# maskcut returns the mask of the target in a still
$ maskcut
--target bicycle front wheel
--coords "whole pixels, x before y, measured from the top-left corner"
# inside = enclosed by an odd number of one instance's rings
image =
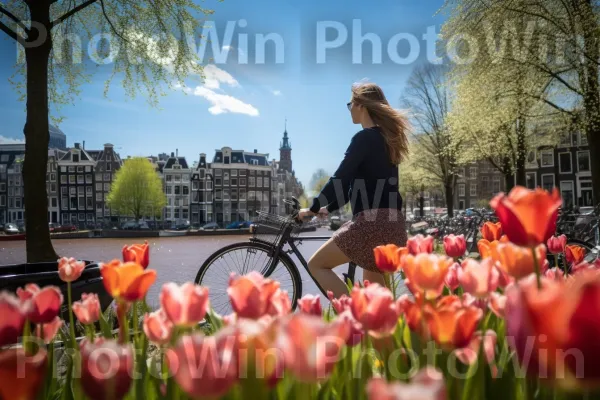
[[[280,253],[274,269],[267,271],[273,259],[272,254],[273,248],[267,244],[248,242],[231,244],[219,250],[211,255],[200,268],[195,279],[195,283],[208,288],[210,301],[212,309],[221,315],[227,315],[233,312],[227,291],[230,274],[245,275],[253,271],[257,272],[280,283],[281,290],[287,291],[293,310],[302,291],[301,285],[302,281],[299,273],[293,261],[284,253]]]

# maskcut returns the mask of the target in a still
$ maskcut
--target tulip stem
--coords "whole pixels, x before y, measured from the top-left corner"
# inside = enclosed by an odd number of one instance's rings
[[[541,281],[540,270],[539,261],[537,256],[536,249],[537,248],[533,247],[531,249],[533,257],[535,270],[537,283],[538,289],[542,289]]]
[[[76,348],[76,347],[75,324],[72,309],[72,295],[71,282],[68,282],[67,285],[68,306],[69,320],[69,327],[70,331],[71,341],[72,348]]]
[[[566,260],[566,258],[563,265],[564,275],[565,279],[566,278],[568,274],[568,264]],[[555,262],[557,268],[558,266],[559,258],[558,254],[555,254],[554,256],[555,258]]]

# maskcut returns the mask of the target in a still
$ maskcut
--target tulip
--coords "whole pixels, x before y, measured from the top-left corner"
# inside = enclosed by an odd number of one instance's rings
[[[73,258],[69,258],[63,257],[58,260],[58,267],[59,275],[60,279],[66,282],[72,282],[76,280],[80,277],[82,273],[85,268],[85,262],[76,260]]]
[[[24,348],[10,348],[0,352],[0,393],[0,399],[15,400],[32,400],[39,398],[39,394],[43,384],[47,370],[47,352],[43,348],[39,348],[35,355],[28,354]]]
[[[277,289],[271,298],[267,308],[267,315],[275,317],[287,315],[291,312],[291,301],[288,292],[280,289]]]
[[[493,198],[490,204],[495,211],[509,240],[518,246],[533,247],[545,243],[555,233],[558,214],[558,209],[562,203],[560,194],[556,188],[550,193],[540,188],[531,190],[517,185],[511,191],[508,196],[502,193]]]
[[[63,325],[63,320],[57,316],[51,322],[44,324],[38,324],[36,328],[36,336],[40,338],[47,344],[51,343],[54,339],[60,329]]]
[[[495,223],[488,221],[483,224],[483,225],[480,231],[483,238],[489,242],[498,241],[502,236],[503,232],[501,223]]]
[[[496,292],[490,293],[489,299],[488,306],[496,316],[500,318],[504,318],[505,314],[505,309],[507,300],[506,296]]]
[[[558,268],[551,268],[553,269],[548,269],[544,274],[545,277],[551,280],[563,280],[565,277],[564,271],[562,269]]]
[[[329,300],[330,300],[333,307],[337,314],[341,314],[343,311],[347,310],[351,310],[351,306],[352,300],[350,297],[345,294],[342,295],[338,298],[337,299],[333,297],[333,293],[329,290],[327,293]]]
[[[584,261],[571,267],[571,271],[572,275],[578,274],[579,273],[583,271],[598,271],[598,266],[596,263],[592,264],[590,264]]]
[[[363,328],[372,336],[376,338],[380,338],[392,335],[398,322],[399,314],[399,309],[390,290],[374,283],[364,288],[353,287],[351,294],[352,299],[351,308],[352,313],[355,319],[362,324]]]
[[[426,237],[421,234],[412,237],[408,239],[407,243],[408,253],[414,256],[421,253],[433,253],[433,245],[434,239],[431,235]]]
[[[281,332],[277,337],[277,347],[283,352],[286,368],[290,370],[299,381],[310,383],[321,381],[329,376],[340,358],[341,351],[350,335],[349,325],[341,320],[336,320],[330,323],[317,316],[299,313],[288,316],[282,324]]]
[[[443,256],[422,253],[416,256],[408,255],[403,258],[403,270],[406,277],[405,282],[413,292],[424,292],[426,299],[433,299],[438,297],[442,294],[444,286],[444,282],[449,269],[453,263],[453,259]]]
[[[368,382],[366,388],[367,398],[370,400],[446,400],[447,396],[443,374],[433,366],[426,366],[417,373],[412,379],[410,383],[398,382],[388,382],[384,379],[379,377],[371,378]]]
[[[164,309],[162,308],[151,313],[147,313],[144,315],[143,326],[143,330],[148,339],[152,342],[158,345],[166,345],[171,339],[174,327],[173,323],[169,319]]]
[[[455,353],[457,357],[464,365],[473,365],[477,360],[481,346],[483,345],[483,352],[486,360],[489,365],[492,366],[493,375],[495,375],[497,370],[493,365],[495,357],[495,350],[497,339],[497,335],[495,331],[491,330],[487,330],[484,335],[482,332],[476,332],[468,346],[460,349],[457,349]]]
[[[456,236],[451,234],[444,237],[443,242],[444,240],[444,249],[446,253],[449,257],[456,258],[464,256],[466,251],[466,242],[463,234]]]
[[[516,282],[515,278],[510,275],[504,270],[500,267],[498,262],[496,260],[495,266],[499,273],[499,276],[498,287],[503,289],[509,285],[510,284]]]
[[[404,314],[404,318],[410,329],[410,330],[423,335],[427,332],[426,327],[423,322],[422,312],[424,307],[422,298],[418,295],[416,295],[414,301],[408,298],[408,295],[402,295],[397,301],[397,306],[399,310],[399,313]],[[446,296],[441,299],[445,299],[451,296]]]
[[[257,319],[266,314],[268,310],[273,296],[279,288],[279,283],[273,280],[266,278],[255,270],[246,275],[238,276],[231,274],[227,291],[233,309],[240,318]]]
[[[123,264],[117,260],[114,260],[110,263],[101,265],[101,274],[103,278],[103,283],[106,290],[112,297],[120,301],[130,302],[139,301],[144,299],[151,285],[155,282],[156,276],[156,271],[152,270],[146,270],[139,264],[132,262],[128,262]]]
[[[483,315],[483,311],[479,308],[474,306],[464,307],[458,308],[454,306],[434,309],[427,303],[424,315],[432,337],[442,348],[447,349],[462,348],[468,345],[471,340],[479,322]]]
[[[89,294],[83,293],[81,299],[81,300],[73,303],[72,308],[75,315],[81,324],[85,325],[89,325],[94,323],[98,321],[100,317],[100,304],[99,299],[97,293]]]
[[[163,285],[160,294],[160,303],[168,319],[175,325],[181,327],[192,327],[204,319],[209,307],[209,291],[205,288],[190,282],[185,283],[180,286],[175,283],[171,282]]]
[[[586,253],[586,249],[580,246],[574,245],[567,245],[565,249],[565,253],[566,261],[571,265],[575,265],[580,264],[584,260]]]
[[[445,281],[445,285],[452,291],[456,290],[459,286],[460,284],[458,276],[458,271],[460,270],[460,266],[458,263],[454,263],[449,269],[447,275],[446,273]]]
[[[236,347],[238,343],[235,337],[228,335],[224,331],[212,336],[206,336],[199,333],[192,336],[182,336],[177,343],[167,354],[168,367],[175,380],[183,391],[193,398],[208,397],[219,397],[228,392],[238,379],[238,351]]]
[[[393,244],[389,244],[384,246],[378,246],[374,248],[374,252],[375,262],[378,268],[383,272],[390,273],[394,273],[398,271],[401,267],[401,263],[402,257],[408,254],[408,247],[399,247]]]
[[[21,336],[26,318],[27,310],[26,305],[20,302],[18,298],[7,292],[0,292],[0,315],[2,316],[0,319],[0,347],[11,344],[17,343],[20,336]]]
[[[320,296],[318,296],[307,294],[298,300],[298,306],[301,312],[308,314],[314,314],[312,315],[322,316],[322,307],[320,301]]]
[[[547,242],[547,247],[548,251],[552,254],[560,254],[564,252],[565,250],[566,245],[567,241],[567,237],[563,234],[564,235],[550,237]]]
[[[492,251],[492,257],[497,263],[498,267],[511,276],[518,280],[536,272],[535,263],[531,248],[521,247],[511,243],[499,243]],[[543,244],[535,248],[538,265],[540,265],[540,272],[546,271],[548,264],[543,263],[546,259],[546,250]]]
[[[487,311],[487,304],[488,296],[476,297],[467,292],[461,295],[459,299],[460,299],[460,305],[465,307],[474,306],[480,309],[485,312]],[[440,308],[439,302],[437,307]],[[491,292],[490,295],[494,293],[496,292]]]
[[[17,294],[22,302],[29,304],[29,307],[27,316],[28,320],[36,324],[49,323],[59,314],[61,306],[63,302],[63,296],[60,290],[54,286],[48,286],[41,288],[35,284],[26,284],[25,289],[19,288],[17,290]]]
[[[352,310],[346,310],[338,316],[338,320],[342,323],[346,324],[349,331],[350,332],[346,343],[347,346],[352,347],[360,343],[364,335],[364,331],[361,324],[355,319],[351,311]]]
[[[129,391],[132,382],[133,362],[133,352],[130,345],[120,345],[115,340],[96,339],[93,343],[85,337],[80,344],[81,355],[82,359],[81,370],[81,386],[86,395],[92,400],[100,400],[113,399],[118,400],[123,399]]]
[[[149,246],[147,241],[143,244],[136,244],[129,246],[124,246],[122,250],[123,263],[132,262],[136,263],[140,265],[145,269],[149,266]]]
[[[492,259],[487,258],[479,262],[469,258],[462,263],[462,267],[458,272],[458,278],[460,283],[464,290],[474,296],[482,298],[486,297],[498,287],[499,274]]]

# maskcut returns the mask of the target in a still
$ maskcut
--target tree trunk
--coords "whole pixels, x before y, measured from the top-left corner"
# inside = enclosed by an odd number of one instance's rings
[[[526,147],[525,136],[525,129],[526,125],[524,119],[519,118],[517,121],[516,134],[517,132],[517,146],[516,163],[515,167],[516,171],[516,184],[525,187],[526,185],[526,174],[525,167],[527,151]]]
[[[454,200],[453,196],[454,192],[454,187],[450,181],[450,184],[447,183],[445,186],[445,190],[446,204],[448,215],[449,217],[453,217],[453,210]]]
[[[513,177],[512,173],[506,173],[505,171],[504,175],[505,183],[505,193],[509,193],[515,185],[514,182],[514,175]]]
[[[48,201],[46,187],[46,177],[48,157],[49,134],[48,79],[48,67],[49,57],[52,45],[48,28],[46,38],[42,44],[26,48],[27,88],[27,100],[26,105],[27,113],[24,134],[26,139],[25,150],[25,158],[23,168],[25,213],[26,217],[26,253],[28,262],[56,261],[58,257],[53,247],[50,237],[48,215]],[[50,27],[49,14],[49,3],[39,3],[35,2],[30,5],[31,20]],[[29,42],[37,40],[37,32],[33,29],[28,40]]]

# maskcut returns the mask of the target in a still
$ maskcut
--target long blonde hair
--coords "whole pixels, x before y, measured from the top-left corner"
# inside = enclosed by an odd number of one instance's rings
[[[387,147],[390,158],[393,164],[399,164],[407,158],[409,152],[407,132],[410,128],[409,122],[407,116],[403,113],[391,107],[382,90],[379,86],[373,83],[357,83],[352,86],[352,102],[358,104],[363,105],[367,110],[373,122],[381,128]]]

